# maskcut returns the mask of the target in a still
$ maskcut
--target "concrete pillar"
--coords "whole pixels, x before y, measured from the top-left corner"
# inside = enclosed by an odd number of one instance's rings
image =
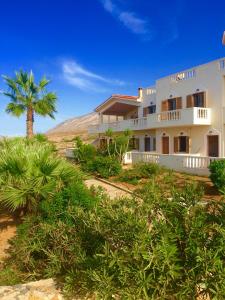
[[[102,124],[103,122],[103,114],[101,113],[99,113],[99,124]]]
[[[139,150],[140,152],[144,152],[145,150],[145,142],[144,138],[145,138],[142,134],[141,136],[137,136],[138,139],[139,137]]]

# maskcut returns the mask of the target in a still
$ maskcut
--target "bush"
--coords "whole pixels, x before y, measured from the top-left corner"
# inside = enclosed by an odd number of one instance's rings
[[[170,199],[165,197],[158,186],[152,181],[141,190],[142,199],[123,199],[99,201],[96,197],[84,190],[82,196],[76,191],[59,192],[54,201],[46,200],[42,202],[40,210],[41,214],[32,218],[27,217],[25,223],[19,227],[18,236],[13,240],[11,250],[11,263],[26,275],[31,273],[36,278],[56,277],[64,286],[64,290],[68,293],[74,294],[96,294],[98,299],[188,299],[203,298],[207,296],[211,299],[225,299],[225,247],[224,242],[225,234],[224,230],[225,222],[225,204],[211,201],[205,204],[200,203],[202,192],[197,186],[187,186],[180,192],[174,190]],[[85,204],[86,197],[90,197],[90,201]]]
[[[97,152],[95,147],[93,145],[89,144],[84,144],[80,138],[78,137],[76,138],[75,139],[75,144],[74,155],[75,161],[85,167],[85,164],[89,163],[90,161],[94,160]]]
[[[107,157],[98,156],[98,158],[97,156],[91,165],[90,163],[89,169],[91,169],[98,175],[100,175],[100,177],[107,178],[118,175],[121,172],[122,168],[120,163],[117,159],[109,157],[105,156]]]
[[[120,181],[125,182],[136,185],[142,179],[146,179],[159,174],[162,172],[163,168],[158,165],[159,164],[151,163],[138,163],[134,165],[132,169],[123,170],[116,180]]]
[[[36,211],[38,203],[44,199],[51,199],[54,195],[56,193],[73,183],[81,180],[81,173],[69,163],[55,154],[50,144],[34,141],[19,139],[15,140],[6,140],[0,144],[0,203],[4,205],[13,211],[20,209],[26,212]]]
[[[225,194],[225,160],[215,160],[211,162],[209,166],[210,174],[210,178],[214,185],[219,191],[220,193]]]

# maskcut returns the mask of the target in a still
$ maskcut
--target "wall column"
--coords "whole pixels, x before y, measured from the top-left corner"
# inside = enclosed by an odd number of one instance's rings
[[[99,124],[103,124],[103,114],[101,113],[99,113]]]

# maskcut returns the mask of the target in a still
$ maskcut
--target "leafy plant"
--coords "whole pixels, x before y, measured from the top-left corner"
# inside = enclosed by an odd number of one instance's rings
[[[106,151],[103,151],[106,149],[101,149],[100,148],[100,152],[104,154],[106,152],[107,156],[112,157],[112,158],[115,157],[121,163],[123,162],[124,158],[125,155],[129,148],[129,143],[132,132],[128,129],[121,133],[123,134],[117,135],[113,134],[113,132],[111,128],[109,128],[105,133],[106,138],[107,136]]]
[[[146,179],[151,178],[156,175],[160,174],[162,172],[163,168],[157,164],[151,163],[137,163],[130,169],[126,169],[121,172],[117,178],[118,181],[126,182],[132,184],[136,185],[142,179]]]
[[[25,222],[19,228],[17,237],[12,241],[10,264],[16,265],[18,271],[28,275],[33,274],[31,278],[55,277],[62,283],[66,292],[72,295],[95,294],[98,299],[178,299],[187,300],[207,297],[211,299],[225,299],[225,247],[224,243],[225,233],[225,204],[212,201],[201,203],[202,191],[197,185],[188,185],[182,191],[172,190],[170,198],[165,197],[158,185],[153,180],[140,191],[140,198],[110,200],[106,197],[102,201],[90,191],[84,189],[81,194],[79,185],[72,189],[67,189],[55,195],[54,201],[44,200],[40,205],[39,214],[31,218],[27,217]]]
[[[27,137],[30,138],[33,136],[33,132],[34,114],[37,114],[41,116],[48,116],[54,119],[54,114],[56,111],[55,104],[57,99],[56,94],[51,92],[47,92],[47,86],[50,81],[44,77],[36,84],[34,78],[32,71],[29,73],[22,71],[20,71],[15,73],[15,78],[11,78],[6,76],[3,77],[8,87],[8,91],[4,91],[4,95],[10,99],[10,104],[9,102],[6,108],[6,112],[14,116],[19,117],[26,112],[26,125]]]
[[[75,142],[74,157],[76,162],[84,165],[91,161],[95,159],[97,153],[96,149],[93,145],[89,144],[86,144],[78,137],[75,138]]]
[[[18,209],[21,209],[25,211],[35,211],[38,205],[38,203],[44,199],[51,199],[54,195],[56,193],[65,187],[78,181],[81,180],[81,174],[72,165],[61,158],[56,156],[50,144],[46,143],[40,143],[33,140],[29,140],[27,141],[22,139],[20,140],[6,140],[1,143],[0,148],[0,202],[11,210],[14,211]]]
[[[118,160],[114,159],[110,157],[105,157],[97,156],[93,162],[89,165],[89,171],[90,169],[99,175],[104,178],[109,178],[109,177],[118,175],[121,171],[122,169],[121,165]]]
[[[220,193],[225,194],[225,160],[215,160],[211,162],[209,166],[210,174],[210,178],[214,185],[219,191]]]

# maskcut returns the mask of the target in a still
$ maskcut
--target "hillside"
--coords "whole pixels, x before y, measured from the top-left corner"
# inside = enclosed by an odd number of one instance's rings
[[[50,140],[58,144],[59,142],[60,146],[60,147],[64,147],[62,144],[66,143],[68,148],[70,142],[74,137],[79,136],[85,141],[93,141],[94,137],[89,138],[88,131],[88,126],[92,125],[97,124],[98,120],[98,114],[94,112],[81,116],[72,118],[65,121],[61,123],[52,129],[46,132],[46,134]]]

